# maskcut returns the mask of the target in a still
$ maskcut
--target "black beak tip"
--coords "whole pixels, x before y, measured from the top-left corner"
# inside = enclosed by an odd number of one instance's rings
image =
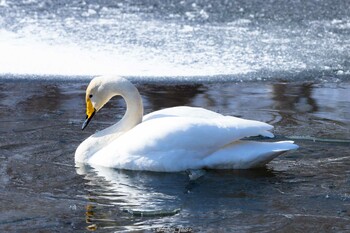
[[[84,130],[88,124],[89,120],[87,119],[86,119],[83,124],[81,130]]]
[[[84,130],[87,126],[95,114],[95,110],[90,117],[86,116],[86,118],[83,124],[81,129]]]

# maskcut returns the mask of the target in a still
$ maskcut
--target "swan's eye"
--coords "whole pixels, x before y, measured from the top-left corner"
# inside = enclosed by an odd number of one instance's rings
[[[94,96],[91,94],[90,93],[89,98],[92,98]]]

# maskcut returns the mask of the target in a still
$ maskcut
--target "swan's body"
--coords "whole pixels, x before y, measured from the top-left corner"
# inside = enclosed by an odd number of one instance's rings
[[[143,117],[143,111],[142,100],[136,88],[126,79],[118,77],[97,77],[92,80],[88,87],[86,95],[87,109],[87,119],[82,128],[84,128],[96,112],[115,95],[121,95],[126,101],[127,109],[123,118],[116,124],[91,136],[79,145],[75,154],[75,162],[123,169],[173,172],[191,169],[211,168],[216,169],[243,169],[262,166],[280,154],[289,150],[299,148],[292,141],[268,142],[239,141],[243,138],[260,135],[270,137],[274,137],[270,131],[273,127],[266,123],[222,115],[202,108],[186,107],[174,107],[153,112]]]

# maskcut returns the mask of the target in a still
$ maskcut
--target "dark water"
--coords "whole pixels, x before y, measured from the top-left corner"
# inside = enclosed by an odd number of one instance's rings
[[[88,167],[76,169],[74,163],[74,152],[79,143],[98,129],[102,129],[121,117],[124,112],[124,102],[118,98],[113,99],[96,117],[85,131],[80,130],[85,111],[84,92],[88,81],[50,81],[10,80],[0,79],[0,228],[0,232],[83,232],[95,230],[99,232],[140,231],[154,231],[166,226],[168,230],[176,227],[189,228],[196,232],[307,232],[350,232],[350,116],[350,82],[331,83],[315,82],[286,82],[282,81],[186,85],[175,85],[136,83],[144,99],[146,112],[176,105],[200,106],[225,114],[263,121],[273,124],[278,139],[305,137],[296,141],[300,149],[286,154],[274,160],[263,169],[234,171],[208,171],[205,176],[195,181],[190,181],[185,173],[164,173],[138,172]]]

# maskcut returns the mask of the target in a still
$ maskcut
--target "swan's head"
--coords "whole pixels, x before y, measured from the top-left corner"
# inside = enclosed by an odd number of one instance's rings
[[[85,101],[86,99],[86,119],[83,124],[82,129],[84,129],[89,123],[92,118],[95,114],[97,112],[115,95],[119,93],[114,93],[116,92],[111,89],[111,86],[115,86],[111,83],[113,82],[114,83],[118,80],[113,79],[110,77],[104,77],[100,76],[102,77],[97,77],[93,78],[87,87]]]
[[[133,124],[138,123],[142,121],[143,110],[142,105],[142,100],[140,96],[138,91],[134,85],[126,79],[121,77],[115,76],[101,76],[92,79],[86,90],[86,119],[83,124],[82,129],[83,129],[87,126],[94,115],[114,96],[119,95],[123,97],[127,103],[130,102],[130,115],[132,115],[131,120],[129,119]]]

